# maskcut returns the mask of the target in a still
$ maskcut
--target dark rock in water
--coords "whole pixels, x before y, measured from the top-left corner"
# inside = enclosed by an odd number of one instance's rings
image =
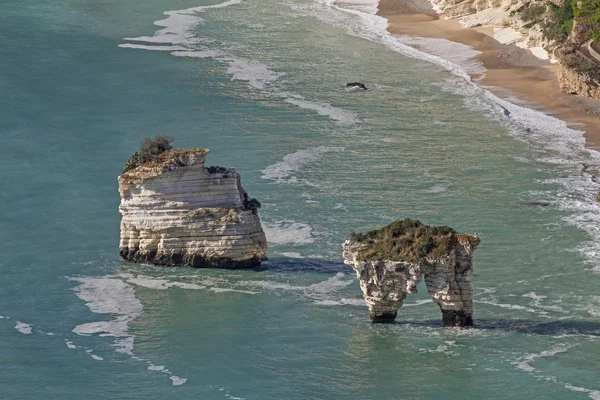
[[[470,278],[473,271],[472,255],[481,240],[475,235],[460,234],[446,226],[427,226],[419,221],[406,219],[394,222],[386,227],[363,234],[355,233],[343,245],[344,262],[355,270],[366,303],[369,308],[371,322],[376,323],[389,323],[393,322],[407,295],[416,292],[419,282],[424,278],[428,293],[441,309],[443,326],[452,327],[469,327],[473,325],[473,302]]]
[[[368,90],[368,89],[363,83],[357,82],[346,83],[346,88],[350,88],[348,89],[355,88],[359,88],[364,90]]]
[[[373,323],[392,323],[396,319],[397,313],[398,312],[388,313],[383,312],[385,313],[370,312],[370,318]]]
[[[590,179],[595,183],[600,183],[600,179],[594,174],[593,174],[588,171],[590,167],[589,165],[585,164],[583,164],[582,173],[586,173],[590,174]]]
[[[442,309],[442,314],[443,326],[450,327],[468,327],[473,326],[473,320],[472,316],[463,310],[446,310]]]
[[[520,203],[521,206],[532,207],[546,207],[551,205],[551,203],[550,202],[540,201],[538,202],[526,202]]]

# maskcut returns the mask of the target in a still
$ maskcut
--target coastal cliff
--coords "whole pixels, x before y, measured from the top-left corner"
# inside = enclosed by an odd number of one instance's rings
[[[171,149],[159,154],[152,160],[126,170],[118,177],[119,191],[121,199],[119,210],[122,215],[120,238],[120,256],[129,261],[162,265],[184,265],[198,267],[240,268],[257,266],[267,258],[267,243],[256,209],[257,200],[249,199],[240,182],[240,176],[235,170],[218,167],[205,168],[204,164],[208,149],[198,148],[189,150]]]
[[[554,1],[534,0],[429,0],[435,11],[448,17],[458,19],[463,27],[467,28],[485,26],[493,28],[493,37],[502,44],[513,44],[519,47],[528,49],[538,58],[560,64],[557,75],[560,87],[563,92],[600,100],[600,92],[598,88],[600,81],[600,24],[595,21],[600,20],[600,11],[595,3],[590,0],[558,0]]]
[[[430,227],[416,220],[407,219],[398,221],[380,229],[363,234],[353,234],[351,240],[347,240],[343,245],[344,262],[355,270],[365,300],[370,310],[370,317],[373,322],[391,322],[395,320],[398,311],[407,295],[417,292],[417,286],[424,276],[428,293],[441,309],[443,326],[473,326],[473,302],[470,278],[473,271],[472,255],[480,241],[478,236],[459,234],[449,227]]]

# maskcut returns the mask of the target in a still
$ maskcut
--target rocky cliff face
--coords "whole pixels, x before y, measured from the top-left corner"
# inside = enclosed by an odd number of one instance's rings
[[[594,79],[582,73],[579,73],[560,64],[558,71],[558,79],[561,90],[566,93],[579,95],[590,98],[596,99],[600,99],[600,83]]]
[[[118,179],[121,201],[119,210],[122,215],[120,239],[120,256],[129,261],[166,265],[186,265],[196,267],[240,268],[257,266],[267,258],[266,238],[255,210],[249,209],[247,195],[240,183],[240,175],[233,169],[205,168],[204,163],[208,149],[173,149],[160,154],[155,161],[148,162],[121,174]]]
[[[429,294],[440,307],[444,326],[473,326],[473,303],[470,277],[473,271],[472,255],[479,243],[477,236],[459,234],[447,227],[430,227],[414,220],[404,220],[395,222],[377,231],[370,232],[365,235],[357,235],[343,244],[344,263],[352,267],[356,272],[364,298],[370,310],[370,317],[373,322],[391,322],[395,320],[398,311],[407,295],[417,291],[416,287],[423,277]]]
[[[463,27],[490,26],[494,28],[494,38],[504,44],[513,44],[522,48],[529,48],[534,55],[542,59],[554,59],[552,52],[556,44],[544,37],[542,26],[536,19],[546,11],[545,0],[430,0],[435,10],[451,18],[458,18]]]
[[[493,27],[495,39],[504,44],[513,44],[519,47],[528,49],[538,58],[560,63],[558,77],[560,87],[563,92],[600,100],[600,92],[598,88],[600,84],[600,64],[594,50],[589,48],[589,34],[595,26],[583,18],[573,18],[573,10],[570,11],[571,32],[566,32],[569,21],[558,20],[551,8],[558,8],[565,4],[565,0],[555,0],[551,2],[544,0],[430,0],[434,10],[451,18],[457,18],[463,27],[488,26]],[[568,11],[561,11],[563,17],[567,18]],[[580,1],[573,7],[582,7]]]

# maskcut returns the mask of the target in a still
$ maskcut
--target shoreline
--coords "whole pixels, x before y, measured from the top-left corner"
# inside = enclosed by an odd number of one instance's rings
[[[428,0],[401,1],[397,0],[380,0],[378,15],[387,19],[389,23],[388,30],[391,34],[443,39],[469,46],[480,53],[476,58],[486,70],[484,74],[470,73],[473,82],[498,96],[515,104],[543,112],[566,122],[570,128],[583,131],[587,148],[600,150],[600,101],[563,93],[559,88],[557,74],[557,65],[537,58],[529,51],[513,45],[504,45],[493,39],[493,27],[463,28],[457,19],[448,19],[434,11]]]

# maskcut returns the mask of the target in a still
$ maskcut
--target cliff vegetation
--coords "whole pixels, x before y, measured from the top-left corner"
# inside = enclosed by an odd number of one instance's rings
[[[133,154],[126,162],[123,172],[125,172],[135,168],[145,163],[156,160],[159,155],[164,152],[173,149],[171,145],[173,138],[169,136],[157,134],[154,139],[146,138],[140,143],[140,149]]]
[[[418,262],[424,259],[436,259],[446,254],[452,235],[457,232],[448,226],[428,226],[417,220],[409,219],[395,221],[380,229],[370,231],[364,234],[354,232],[350,235],[352,241],[368,244],[359,251],[360,258],[366,260],[386,260],[395,261]]]
[[[595,86],[594,82],[600,81],[600,60],[597,53],[600,53],[600,0],[586,0],[538,1],[528,1],[520,7],[512,11],[512,15],[518,13],[520,18],[524,23],[523,28],[538,28],[542,33],[550,47],[554,49],[554,54],[565,68],[575,72],[579,76],[579,80]],[[569,85],[564,85],[566,91],[591,97],[596,97],[590,90],[575,90]]]

